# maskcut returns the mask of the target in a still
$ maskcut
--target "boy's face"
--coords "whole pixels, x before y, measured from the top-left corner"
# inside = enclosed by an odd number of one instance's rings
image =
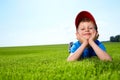
[[[96,31],[94,23],[91,21],[87,22],[80,22],[80,24],[78,26],[78,30],[77,30],[80,36],[86,39],[89,39],[93,33],[97,32]]]

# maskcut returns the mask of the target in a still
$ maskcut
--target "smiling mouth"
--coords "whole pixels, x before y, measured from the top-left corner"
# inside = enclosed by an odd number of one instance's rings
[[[92,35],[89,33],[84,33],[86,34],[82,34],[85,35]]]

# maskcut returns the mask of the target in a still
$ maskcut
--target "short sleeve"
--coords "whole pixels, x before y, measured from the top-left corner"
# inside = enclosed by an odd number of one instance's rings
[[[105,47],[102,43],[98,46],[104,51],[106,51],[106,48]]]
[[[74,43],[70,49],[70,53],[73,53],[79,48],[80,44],[78,41]]]
[[[106,52],[106,48],[105,47],[102,43],[97,40],[98,41],[95,41],[98,46],[104,51]]]

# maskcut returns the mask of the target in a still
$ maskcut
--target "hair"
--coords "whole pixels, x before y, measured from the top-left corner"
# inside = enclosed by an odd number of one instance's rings
[[[94,23],[92,20],[91,20],[88,18],[82,18],[79,23],[80,24],[82,22],[90,22],[90,21]],[[95,29],[97,32],[97,26],[94,24],[95,25]],[[76,30],[78,30],[78,27],[76,27]]]

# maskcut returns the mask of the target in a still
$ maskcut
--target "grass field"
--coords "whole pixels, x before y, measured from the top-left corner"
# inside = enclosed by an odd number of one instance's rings
[[[101,61],[96,57],[85,59],[80,61],[68,62],[66,60],[69,54],[68,53],[68,45],[65,44],[61,45],[53,45],[39,46],[35,46],[17,47],[1,47],[0,50],[0,80],[120,80],[120,43],[113,43],[107,42],[103,44],[106,46],[107,50],[108,53],[112,56],[113,60],[114,61],[110,62]]]

